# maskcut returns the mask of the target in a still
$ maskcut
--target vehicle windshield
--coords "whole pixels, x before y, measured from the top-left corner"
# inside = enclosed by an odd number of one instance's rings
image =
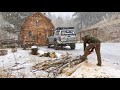
[[[72,30],[64,30],[66,31],[61,31],[61,35],[76,35],[76,33]]]

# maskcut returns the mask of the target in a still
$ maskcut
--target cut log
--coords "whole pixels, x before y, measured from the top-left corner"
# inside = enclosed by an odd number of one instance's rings
[[[32,48],[31,51],[32,55],[38,55],[38,48]]]
[[[15,52],[17,52],[17,48],[12,48],[12,50],[13,54]]]
[[[66,64],[61,67],[60,68],[58,72],[58,74],[60,74],[64,68],[68,67],[69,63]]]
[[[54,53],[50,53],[49,56],[51,58],[57,58],[56,54]]]
[[[66,69],[65,67],[62,71],[62,73],[66,73],[67,70],[68,72],[69,68],[68,66]]]
[[[74,68],[71,68],[65,72],[65,75],[69,76],[74,73],[77,69],[81,67],[81,65],[85,62],[83,62],[79,64],[78,65],[73,67]]]
[[[44,53],[43,57],[44,56],[45,57],[49,57],[49,51],[48,53]]]
[[[6,55],[8,51],[5,49],[0,49],[0,56],[5,55]]]

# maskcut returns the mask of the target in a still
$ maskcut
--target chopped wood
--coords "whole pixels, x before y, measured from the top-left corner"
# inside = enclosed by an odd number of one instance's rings
[[[50,53],[49,56],[51,58],[57,58],[56,53],[55,55],[55,51],[54,53]]]
[[[47,52],[39,56],[42,57],[44,56],[44,57],[57,58],[57,56],[55,52]]]
[[[78,64],[78,65],[73,67],[73,68],[68,69],[65,73],[65,75],[69,76],[73,73],[79,68],[81,67],[82,63]]]

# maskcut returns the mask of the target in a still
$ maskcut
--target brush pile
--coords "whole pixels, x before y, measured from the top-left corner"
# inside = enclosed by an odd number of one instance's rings
[[[73,67],[73,66],[83,62],[81,59],[81,56],[73,57],[71,57],[68,53],[64,58],[52,60],[44,61],[46,62],[39,63],[34,66],[33,67],[34,70],[39,71],[37,70],[42,70],[48,72],[48,75],[49,73],[48,77],[50,77],[51,77],[51,76],[49,76],[51,73],[52,75],[52,77],[53,78],[54,76],[54,79],[57,75],[62,73],[63,69],[67,68],[68,67]]]

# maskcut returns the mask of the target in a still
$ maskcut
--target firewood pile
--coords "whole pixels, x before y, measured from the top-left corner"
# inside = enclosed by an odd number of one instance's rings
[[[42,62],[43,63],[39,63],[32,67],[34,71],[35,69],[37,71],[42,70],[48,72],[48,77],[50,77],[51,79],[51,75],[52,73],[52,78],[55,78],[57,76],[59,75],[57,74],[61,74],[64,69],[68,67],[73,67],[75,65],[79,64],[83,62],[81,59],[81,56],[73,57],[72,57],[68,54],[67,56],[61,59],[50,60]]]

